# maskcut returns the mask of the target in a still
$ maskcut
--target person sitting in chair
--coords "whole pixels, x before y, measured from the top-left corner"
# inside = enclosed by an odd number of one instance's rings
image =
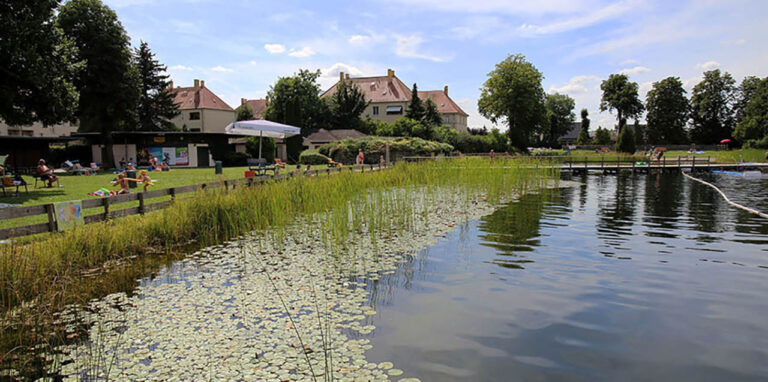
[[[53,187],[53,183],[57,181],[58,177],[53,174],[53,170],[47,167],[45,163],[46,163],[44,159],[40,159],[37,168],[37,172],[41,180],[48,181],[48,187]]]

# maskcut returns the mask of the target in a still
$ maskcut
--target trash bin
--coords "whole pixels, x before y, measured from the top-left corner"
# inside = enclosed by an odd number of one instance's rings
[[[135,170],[133,171],[126,171],[126,176],[127,178],[136,179],[136,172]],[[136,188],[137,186],[137,182],[132,180],[131,180],[129,181],[128,182],[129,188]]]
[[[215,161],[215,174],[222,174],[222,161]]]

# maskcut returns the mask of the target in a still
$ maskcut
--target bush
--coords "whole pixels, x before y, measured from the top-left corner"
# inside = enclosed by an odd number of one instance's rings
[[[222,162],[223,166],[246,166],[249,155],[245,153],[231,151],[233,152],[227,152],[224,156]]]
[[[768,136],[766,136],[761,139],[753,139],[749,140],[744,143],[743,148],[748,149],[752,148],[753,149],[757,149],[768,148]]]
[[[346,139],[324,145],[319,148],[320,153],[329,157],[338,162],[354,165],[358,150],[362,149],[365,156],[365,163],[370,164],[379,164],[379,156],[386,156],[386,144],[389,143],[391,159],[394,159],[405,156],[427,156],[450,153],[453,149],[452,145],[433,141],[429,141],[414,137],[386,137],[371,136],[357,139]]]
[[[327,164],[330,158],[322,154],[318,150],[312,149],[308,150],[305,150],[300,154],[299,159],[299,163],[306,165],[320,165]]]
[[[275,148],[276,146],[274,140],[271,138],[263,137],[262,144],[262,157],[269,163],[273,163],[275,158]],[[249,137],[246,143],[246,151],[250,157],[255,158],[259,158],[259,141],[260,137],[253,136]]]
[[[625,125],[618,136],[617,141],[615,148],[616,151],[626,153],[632,154],[636,151],[635,140],[632,127]]]

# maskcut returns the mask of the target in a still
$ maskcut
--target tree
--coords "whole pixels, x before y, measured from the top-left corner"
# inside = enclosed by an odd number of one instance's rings
[[[139,48],[135,52],[135,63],[139,73],[141,92],[139,100],[138,112],[139,130],[149,131],[166,130],[173,130],[177,129],[169,120],[179,114],[178,106],[174,103],[174,96],[169,89],[168,75],[164,74],[167,68],[157,60],[146,42],[142,41]]]
[[[685,128],[688,120],[690,108],[682,83],[678,77],[669,77],[661,81],[653,83],[652,88],[648,93],[646,101],[647,117],[647,125],[646,134],[649,144],[684,144],[687,140]]]
[[[734,106],[735,120],[736,124],[740,123],[743,119],[745,115],[745,110],[746,106],[759,86],[761,79],[754,76],[747,76],[742,81],[741,85],[739,86],[737,99]]]
[[[709,144],[716,143],[731,136],[734,120],[733,109],[737,94],[734,80],[728,72],[721,74],[720,69],[704,72],[704,79],[694,86],[691,99],[691,106],[692,128],[690,132],[691,138],[695,143]]]
[[[616,144],[615,149],[618,152],[633,154],[636,149],[635,139],[632,127],[628,126],[624,126],[619,133]]]
[[[443,124],[443,120],[440,114],[437,106],[431,99],[427,99],[426,103],[426,109],[425,114],[422,121],[425,125],[432,126],[439,126]]]
[[[264,118],[271,121],[292,125],[301,128],[301,135],[286,139],[288,155],[293,158],[297,158],[301,150],[302,142],[301,137],[306,137],[312,130],[328,127],[328,107],[326,102],[319,98],[320,85],[316,82],[320,75],[320,70],[313,72],[303,69],[291,76],[279,78],[275,84],[270,87],[268,94],[270,101],[264,112]]]
[[[603,129],[602,127],[598,127],[596,131],[595,136],[592,142],[593,144],[600,145],[609,145],[611,142],[611,134],[609,130],[607,129]]]
[[[97,132],[102,133],[106,148],[105,163],[113,163],[111,131],[133,130],[137,122],[137,108],[140,96],[140,83],[138,71],[133,62],[128,36],[119,21],[115,12],[98,0],[71,0],[60,7],[58,22],[65,34],[73,40],[79,51],[79,57],[86,61],[85,68],[75,80],[75,85],[80,93],[79,106],[76,114],[79,121],[79,132]]]
[[[77,49],[72,41],[66,37],[58,26],[53,22],[54,12],[58,4],[58,0],[6,0],[0,7],[0,24],[3,30],[0,35],[0,118],[10,125],[21,125],[39,121],[46,125],[73,120],[77,108],[78,94],[73,81],[83,67],[77,56]]]
[[[647,144],[647,139],[646,141],[647,126],[644,129],[640,124],[639,120],[635,118],[635,122],[633,128],[633,132],[635,139],[635,147],[639,147]]]
[[[548,128],[545,134],[544,139],[545,144],[549,146],[556,145],[560,137],[568,133],[572,127],[575,116],[573,112],[575,105],[575,101],[567,95],[555,93],[546,95],[545,103],[548,122]]]
[[[418,95],[418,90],[417,85],[415,82],[411,91],[411,99],[408,105],[406,112],[405,117],[418,121],[420,121],[424,118],[426,111],[423,103]]]
[[[768,136],[768,76],[758,82],[749,97],[749,101],[744,108],[744,114],[743,118],[736,127],[734,131],[734,137],[741,142],[746,142],[749,140],[756,140],[763,139]]]
[[[252,136],[247,139],[246,144],[246,151],[249,156],[253,158],[259,158],[259,147],[261,143],[261,156],[269,163],[274,162],[275,154],[275,149],[276,147],[275,142],[272,138]]]
[[[586,145],[590,143],[590,138],[589,131],[590,121],[588,117],[588,110],[585,108],[581,110],[581,129],[578,136],[577,140],[577,144],[582,145]]]
[[[357,85],[347,81],[342,81],[337,85],[336,92],[330,97],[329,106],[332,123],[331,128],[346,128],[359,129],[362,121],[360,117],[370,103],[366,101],[364,94]]]
[[[630,82],[628,76],[624,74],[611,74],[608,79],[603,81],[600,87],[603,93],[600,105],[600,110],[612,112],[616,110],[619,123],[619,133],[622,127],[622,121],[627,118],[636,117],[641,114],[643,110],[643,106],[638,96],[638,84],[635,82]]]
[[[236,120],[238,121],[242,121],[253,120],[254,116],[253,112],[251,108],[248,104],[243,104],[241,105],[235,109],[236,113]]]
[[[478,101],[478,107],[480,114],[489,119],[494,123],[506,123],[511,144],[525,152],[535,134],[543,132],[546,122],[545,93],[541,84],[543,76],[532,64],[526,61],[523,55],[518,54],[509,56],[504,60],[496,65],[481,89],[481,95]]]

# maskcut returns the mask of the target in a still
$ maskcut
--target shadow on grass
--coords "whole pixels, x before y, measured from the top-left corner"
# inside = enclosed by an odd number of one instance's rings
[[[44,188],[34,189],[33,186],[28,186],[30,191],[26,192],[23,188],[20,188],[19,193],[15,195],[15,188],[6,191],[6,196],[0,196],[0,203],[5,204],[16,204],[21,205],[24,203],[54,196],[60,196],[65,194],[65,190],[58,188]]]

